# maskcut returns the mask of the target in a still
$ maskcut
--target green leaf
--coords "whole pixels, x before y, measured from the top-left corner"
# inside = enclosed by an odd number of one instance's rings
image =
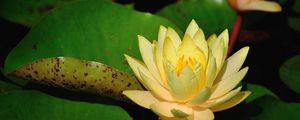
[[[293,17],[289,17],[288,19],[288,23],[289,27],[295,30],[300,31],[300,18]]]
[[[233,26],[234,21],[236,16],[236,14],[231,8],[228,4],[226,0],[191,0],[187,1],[180,1],[174,4],[168,6],[159,11],[158,14],[169,19],[181,28],[181,30],[185,30],[187,26],[192,19],[195,19],[199,25],[204,31],[206,35],[210,35],[214,33],[219,33],[223,31],[223,30],[227,28],[231,29]]]
[[[260,85],[253,84],[247,83],[246,86],[247,86],[247,90],[251,91],[251,95],[248,97],[247,98],[245,101],[245,103],[249,103],[263,96],[267,95],[271,96],[275,98],[278,98],[272,91]]]
[[[8,81],[0,80],[0,95],[3,94],[4,94],[10,91],[18,90],[22,89],[20,87],[10,83]]]
[[[51,10],[55,8],[66,4],[72,2],[76,0],[1,0],[0,3],[0,16],[6,19],[17,23],[22,24],[29,27],[33,25],[38,22],[41,18]]]
[[[299,88],[300,82],[300,54],[289,59],[285,62],[284,62],[282,66],[280,67],[279,72],[280,77],[284,84],[285,84],[291,89],[296,92],[300,94],[300,86]]]
[[[4,76],[2,72],[3,72],[2,68],[0,68],[0,72],[1,70],[0,75],[0,94],[6,93],[10,91],[19,90],[22,88],[16,84],[14,84],[14,82],[9,80],[9,79],[6,78],[6,76]]]
[[[299,118],[299,114],[300,104],[298,103],[287,103],[279,100],[273,97],[269,96],[264,96],[254,101],[250,104],[247,106],[251,107],[247,109],[248,113],[251,113],[251,120],[298,120]]]
[[[294,0],[294,5],[293,3],[292,9],[297,12],[300,13],[300,1],[298,0]]]
[[[9,73],[21,66],[43,58],[60,57],[58,56],[73,57],[90,61],[96,61],[107,65],[115,69],[117,69],[123,72],[131,73],[131,70],[124,58],[124,54],[128,54],[135,57],[140,58],[137,41],[137,35],[139,34],[144,36],[150,40],[156,39],[159,28],[159,25],[171,26],[176,29],[174,25],[165,19],[148,13],[143,13],[134,11],[114,3],[96,0],[86,0],[84,1],[76,2],[53,10],[48,13],[39,24],[35,25],[28,34],[9,54],[6,60],[4,69],[6,73]],[[177,29],[180,34],[182,32]]]
[[[44,84],[52,86],[59,86],[59,87],[75,91],[82,91],[97,94],[104,96],[113,98],[119,100],[126,100],[122,94],[122,91],[127,90],[142,90],[143,88],[142,86],[134,76],[115,70],[110,67],[100,63],[91,61],[84,61],[73,58],[65,57],[61,57],[57,58],[52,58],[42,59],[29,64],[23,66],[11,74],[25,79]]]
[[[0,119],[15,120],[131,120],[130,116],[121,108],[116,106],[93,103],[90,103],[74,101],[58,98],[43,94],[43,93],[35,91],[15,91],[4,95],[0,95]]]

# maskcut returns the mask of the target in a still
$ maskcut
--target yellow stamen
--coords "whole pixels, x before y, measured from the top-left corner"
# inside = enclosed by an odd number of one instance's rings
[[[179,76],[184,66],[187,65],[192,68],[193,68],[193,67],[196,62],[195,58],[189,57],[185,58],[183,54],[182,56],[178,58],[176,65],[176,70],[175,68],[176,72],[176,75]]]
[[[184,65],[183,58],[184,60],[184,56],[183,56],[179,57],[179,59],[177,60],[176,67],[176,73],[178,77]]]

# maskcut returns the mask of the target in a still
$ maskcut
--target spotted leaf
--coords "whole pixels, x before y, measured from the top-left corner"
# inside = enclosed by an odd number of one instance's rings
[[[40,83],[52,86],[61,87],[67,89],[76,91],[80,91],[98,94],[104,96],[110,97],[119,100],[124,100],[123,95],[120,93],[124,90],[139,90],[143,89],[142,87],[135,77],[126,73],[117,70],[104,64],[97,62],[89,61],[85,61],[74,58],[66,57],[57,57],[55,58],[48,58],[39,60],[23,66],[17,69],[9,75],[11,75],[23,78],[31,81]]]

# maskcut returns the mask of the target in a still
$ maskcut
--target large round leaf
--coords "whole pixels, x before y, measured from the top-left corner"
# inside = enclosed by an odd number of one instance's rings
[[[180,1],[174,4],[168,6],[158,12],[158,14],[167,18],[173,22],[177,25],[183,30],[187,28],[186,27],[191,20],[191,19],[195,19],[197,22],[207,35],[209,35],[215,33],[219,33],[223,31],[223,30],[227,28],[231,29],[233,25],[236,15],[236,14],[231,8],[228,4],[226,0],[187,0],[183,1]]]
[[[10,83],[7,81],[2,80],[2,79],[6,79],[1,77],[0,78],[1,78],[0,83],[0,94],[4,94],[10,91],[18,90],[22,89],[20,87]]]
[[[289,27],[295,30],[300,31],[300,17],[288,17],[288,23]]]
[[[80,102],[67,100],[50,96],[36,91],[14,91],[6,94],[0,95],[0,119],[15,120],[131,120],[130,116],[121,108],[116,106],[110,105],[91,103]]]
[[[300,94],[300,86],[299,88],[300,82],[300,55],[297,55],[287,60],[280,68],[279,73],[281,78],[283,82],[284,83],[291,89]]]
[[[44,58],[63,56],[79,58],[84,60],[97,61],[108,65],[124,72],[131,72],[130,68],[127,64],[123,55],[128,54],[139,58],[139,52],[137,42],[137,34],[143,35],[151,40],[156,39],[159,27],[161,25],[176,27],[166,20],[148,13],[142,13],[131,10],[119,5],[109,2],[94,0],[87,0],[85,1],[76,2],[53,10],[38,24],[33,27],[30,32],[11,52],[8,56],[5,63],[5,69],[6,73],[10,72],[25,64]]]
[[[247,114],[251,114],[250,117],[251,120],[298,120],[299,118],[299,114],[300,104],[298,103],[287,103],[279,100],[273,97],[269,96],[264,96],[252,102],[248,105],[249,107],[246,111],[249,113]]]
[[[0,3],[0,16],[8,20],[21,24],[28,26],[31,26],[38,22],[42,17],[43,16],[51,10],[59,6],[61,6],[72,1],[76,1],[74,0],[28,0],[1,0]]]
[[[300,17],[299,15],[295,15],[295,16],[292,15],[288,17],[288,23],[289,27],[295,30],[300,31]],[[299,0],[295,0],[293,1],[292,10],[296,13],[300,14],[300,2]]]
[[[271,96],[275,98],[278,98],[272,91],[260,85],[252,84],[248,83],[247,85],[246,83],[247,89],[247,90],[251,91],[251,95],[244,101],[247,103],[249,103],[263,96],[267,95]]]
[[[294,5],[293,3],[292,9],[297,12],[300,13],[300,1],[298,0],[294,0]]]
[[[87,92],[113,98],[119,100],[124,100],[124,96],[121,91],[128,90],[142,90],[143,88],[136,78],[135,76],[126,74],[126,73],[118,71],[106,65],[97,62],[91,61],[84,61],[73,58],[65,57],[59,57],[57,58],[52,58],[42,59],[29,64],[25,65],[18,69],[14,72],[9,75],[11,75],[26,79],[31,81],[48,85],[52,86],[56,86],[67,89],[75,91],[80,91]]]

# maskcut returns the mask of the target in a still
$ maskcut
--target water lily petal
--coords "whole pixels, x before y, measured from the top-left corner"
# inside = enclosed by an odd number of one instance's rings
[[[166,89],[158,82],[152,77],[150,72],[142,68],[138,68],[139,72],[139,73],[141,77],[140,81],[144,86],[146,88],[157,97],[158,97],[167,101],[174,101],[173,97],[172,96],[167,89]]]
[[[127,90],[122,92],[124,93],[122,94],[126,95],[126,96],[137,104],[145,108],[150,109],[150,105],[151,105],[155,103],[160,102],[160,100],[153,96],[149,91],[133,90]]]
[[[204,54],[207,61],[208,55],[208,47],[207,42],[206,42],[204,33],[200,27],[197,32],[195,34],[193,38],[194,41],[198,48],[200,48]]]
[[[207,100],[206,102],[199,105],[198,106],[206,108],[209,108],[217,106],[222,104],[226,102],[231,99],[239,93],[242,87],[241,86],[231,91],[224,95],[217,98]]]
[[[159,29],[158,38],[158,43],[159,49],[162,49],[164,43],[165,37],[166,39],[167,28],[165,28],[165,27],[161,25]]]
[[[249,47],[245,47],[241,49],[237,52],[228,58],[225,62],[221,70],[218,75],[218,78],[215,80],[218,81],[225,78],[234,73],[238,72],[242,66],[245,60],[249,50]]]
[[[155,54],[154,58],[156,63],[157,68],[161,78],[160,80],[163,85],[167,90],[168,88],[166,78],[165,71],[163,65],[163,55],[162,50],[163,52],[162,48],[159,48],[158,44],[154,42],[154,56]]]
[[[188,26],[185,33],[188,34],[192,37],[194,37],[194,36],[198,30],[199,28],[198,24],[196,23],[194,19],[193,19]]]
[[[193,40],[190,35],[186,34],[185,35],[183,39],[182,43],[179,47],[177,54],[177,56],[182,57],[183,55],[184,59],[192,58],[197,60],[196,61],[200,62],[202,66],[206,66],[206,58],[203,52],[198,48]]]
[[[159,119],[157,120],[190,120],[187,118],[183,118],[173,117],[169,117],[159,116]]]
[[[206,83],[207,77],[205,72],[205,68],[201,66],[202,65],[198,62],[195,62],[197,63],[193,66],[194,68],[194,72],[196,76],[196,78],[198,81],[198,86],[199,84],[197,91],[199,91],[205,87],[206,87]]]
[[[225,94],[229,91],[233,89],[233,88],[237,86],[244,77],[246,74],[248,70],[248,67],[246,67],[244,68],[238,72],[228,76],[229,77],[227,77],[223,79],[218,83],[213,86],[213,94],[212,92],[211,98],[215,98],[221,96]]]
[[[235,96],[231,99],[217,106],[210,108],[211,110],[215,112],[225,110],[235,106],[236,105],[240,103],[250,95],[252,93],[249,91],[243,91],[241,92],[240,92]]]
[[[211,55],[211,51],[209,51],[209,57],[207,65],[206,72],[207,79],[205,84],[207,84],[204,86],[210,87],[208,88],[212,87],[212,86],[217,75],[217,66],[216,61],[212,54]]]
[[[187,105],[175,103],[163,102],[158,102],[156,103],[155,103],[151,105],[150,106],[150,107],[152,111],[160,116],[167,117],[177,117],[174,114],[174,112],[170,112],[175,110],[177,111],[180,111],[188,115],[189,115],[193,114],[193,110],[189,107],[185,106]]]
[[[273,1],[272,1],[257,0],[252,2],[251,2],[245,5],[240,7],[240,10],[256,10],[260,11],[273,12],[278,12],[282,10],[281,6],[277,3]]]
[[[160,79],[160,74],[158,72],[158,68],[157,70],[156,64],[154,60],[154,56],[153,51],[154,50],[151,43],[144,37],[142,36],[138,36],[139,42],[139,46],[140,52],[144,62],[146,65],[148,69],[152,75],[155,79],[156,80],[162,84],[163,84],[161,80]]]
[[[192,105],[196,105],[201,103],[205,101],[210,97],[211,93],[211,89],[207,87],[203,88],[195,97],[194,95],[193,99],[187,104]]]
[[[207,42],[208,46],[212,46],[213,42],[214,44],[217,39],[217,35],[215,34],[213,34],[210,36],[209,37],[207,40]]]
[[[175,69],[175,68],[167,62],[165,65],[166,72],[168,85],[169,85],[169,90],[172,94],[173,97],[179,102],[184,102],[190,99],[195,95],[198,89],[198,82],[199,82],[197,78],[198,78],[193,71],[194,70],[187,65],[184,66],[180,74],[178,76]]]
[[[151,92],[158,97],[159,97],[168,101],[174,101],[174,100],[171,95],[158,81],[153,78],[150,72],[149,72],[144,64],[138,60],[135,59],[127,55],[125,55],[126,58],[128,63],[132,69],[136,76],[143,85],[145,87]]]
[[[214,119],[214,115],[213,112],[209,109],[194,109],[194,114],[193,119],[190,120],[213,120]]]
[[[158,44],[155,45],[154,54],[155,54],[154,58],[156,63],[157,68],[159,71],[161,78],[161,80],[165,88],[167,88],[166,76],[164,71],[163,64],[163,50],[164,42],[166,38],[167,28],[161,25],[159,29],[158,40]],[[176,47],[172,48],[175,49],[175,48]]]
[[[128,63],[135,75],[138,79],[141,79],[139,72],[138,67],[144,67],[144,69],[146,69],[146,65],[142,62],[125,54],[126,55],[124,55]]]
[[[181,43],[181,40],[179,36],[176,31],[172,28],[169,27],[167,30],[166,37],[169,37],[172,42],[177,50],[177,48],[178,48]]]
[[[212,52],[212,53],[216,60],[217,66],[217,72],[218,72],[223,64],[227,54],[228,43],[229,39],[228,35],[228,31],[227,29],[223,31],[218,37],[209,47]]]
[[[175,66],[177,61],[177,56],[176,49],[172,41],[169,37],[167,37],[164,42],[163,51],[163,56],[165,56],[168,61],[170,61],[173,66]]]

